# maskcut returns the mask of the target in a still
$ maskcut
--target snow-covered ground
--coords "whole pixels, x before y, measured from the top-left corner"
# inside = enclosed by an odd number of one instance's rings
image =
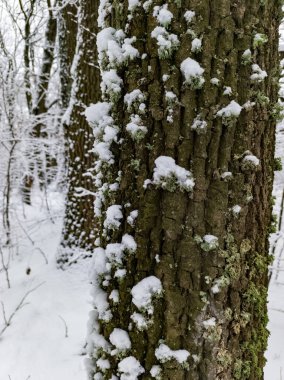
[[[24,206],[25,217],[22,208],[14,208],[12,213],[13,223],[17,222],[17,227],[13,234],[18,241],[19,249],[11,252],[9,275],[11,288],[7,290],[7,283],[4,271],[0,272],[0,300],[4,308],[7,320],[20,304],[24,296],[23,306],[17,311],[12,319],[11,324],[1,336],[1,331],[4,326],[3,309],[0,304],[0,380],[82,380],[86,378],[84,366],[84,348],[88,315],[90,307],[90,291],[87,270],[87,262],[80,263],[66,271],[58,270],[55,263],[55,257],[60,235],[63,206],[63,196],[54,192],[49,195],[50,214],[54,217],[52,223],[43,198],[34,198],[34,207]],[[4,250],[5,259],[9,253]]]
[[[33,196],[33,206],[22,206],[17,196],[13,198],[11,217],[13,222],[12,239],[14,246],[10,252],[3,250],[5,261],[10,255],[9,274],[11,288],[8,289],[5,271],[0,270],[0,380],[85,380],[86,376],[84,365],[84,350],[86,330],[91,298],[88,277],[88,261],[80,262],[65,271],[56,269],[55,259],[60,237],[64,199],[61,193],[49,191],[48,208],[44,196],[39,194]],[[269,329],[271,333],[266,357],[268,361],[265,370],[265,380],[284,380],[284,214],[283,219],[280,231],[271,237],[271,247],[275,246],[275,261],[273,265],[269,293]],[[274,195],[276,199],[274,210],[280,216],[284,185],[284,170],[275,174]],[[278,126],[276,155],[284,161],[283,149],[284,145],[284,122]],[[12,316],[10,324],[2,334],[1,332],[5,326],[4,313],[7,321]]]
[[[270,332],[270,336],[268,344],[268,349],[266,354],[267,362],[265,370],[265,380],[284,380],[284,214],[282,221],[279,227],[279,231],[271,236],[271,250],[274,251],[275,259],[272,268],[272,274],[269,289],[269,301],[268,305],[269,315],[269,321],[268,328]],[[275,199],[274,213],[278,215],[278,226],[281,213],[281,203],[283,208],[284,194],[284,121],[277,126],[276,157],[280,157],[282,162],[282,171],[275,172],[275,177],[273,195]]]

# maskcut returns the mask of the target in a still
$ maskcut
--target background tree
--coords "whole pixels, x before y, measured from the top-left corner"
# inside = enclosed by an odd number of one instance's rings
[[[83,114],[87,104],[98,99],[99,93],[99,71],[97,66],[95,33],[97,21],[97,1],[86,1],[78,3],[77,26],[74,21],[74,9],[72,5],[66,5],[61,16],[63,26],[67,40],[65,50],[61,51],[62,72],[61,77],[63,98],[70,84],[68,80],[63,83],[65,75],[68,73],[70,65],[70,54],[73,54],[74,38],[76,42],[76,50],[70,71],[73,79],[69,104],[63,121],[67,146],[68,186],[64,224],[62,239],[57,262],[62,265],[70,261],[70,257],[75,255],[75,261],[79,251],[83,250],[84,256],[91,252],[94,242],[94,217],[93,206],[94,198],[92,193],[93,185],[92,176],[90,170],[93,165],[93,157],[92,153],[93,143],[93,133]]]
[[[86,117],[94,129],[96,161],[96,213],[99,229],[97,242],[99,246],[94,253],[94,304],[88,346],[91,379],[141,378],[172,379],[262,379],[267,336],[266,323],[267,269],[270,261],[267,238],[271,215],[271,191],[273,179],[274,128],[277,111],[278,69],[278,31],[280,16],[280,1],[188,1],[125,1],[118,2],[100,1],[98,22],[100,29],[97,39],[101,75],[102,101],[87,109]]]

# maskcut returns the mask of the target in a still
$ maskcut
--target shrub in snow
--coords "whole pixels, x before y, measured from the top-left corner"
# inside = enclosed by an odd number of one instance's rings
[[[223,124],[228,126],[237,119],[241,112],[242,108],[238,103],[233,100],[227,105],[227,106],[219,110],[216,115],[222,118],[222,122]]]
[[[100,358],[96,362],[96,366],[103,372],[108,371],[106,370],[110,369],[110,364],[109,360]]]
[[[214,77],[215,78],[211,78],[210,80],[210,83],[215,86],[219,86],[220,82],[220,80],[219,79]]]
[[[152,366],[152,367],[150,371],[151,376],[157,380],[162,380],[162,369],[159,365],[156,365]]]
[[[194,181],[191,172],[177,165],[176,164],[174,159],[170,157],[165,156],[161,156],[155,160],[155,165],[153,177],[153,180],[149,182],[157,186],[156,187],[164,189],[168,191],[173,192],[178,189],[182,191],[192,192],[194,185]]]
[[[129,356],[120,361],[118,365],[118,371],[120,374],[120,380],[138,380],[139,375],[143,374],[145,371],[138,360],[134,357],[133,356]]]
[[[146,311],[150,314],[153,314],[152,298],[161,296],[163,290],[161,282],[156,276],[150,276],[145,278],[138,283],[132,288],[131,293],[132,297],[132,301],[136,307],[140,310]]]
[[[155,355],[158,360],[162,363],[166,363],[166,362],[171,360],[175,360],[180,364],[185,364],[190,354],[187,350],[171,350],[167,345],[162,343],[155,351]]]
[[[216,236],[208,234],[208,235],[203,236],[203,238],[200,246],[203,251],[208,252],[217,249],[219,246],[218,239]]]
[[[185,80],[184,83],[189,85],[192,89],[201,89],[205,81],[203,77],[204,70],[197,61],[194,60],[190,58],[186,58],[181,64],[180,68],[182,73]]]

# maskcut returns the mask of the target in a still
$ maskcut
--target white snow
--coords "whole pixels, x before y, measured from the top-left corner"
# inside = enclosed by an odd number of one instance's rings
[[[261,82],[267,77],[267,73],[266,71],[261,69],[258,64],[253,64],[252,66],[252,70],[253,74],[250,77],[252,81]]]
[[[201,88],[203,85],[205,81],[203,77],[204,70],[200,65],[198,62],[191,58],[187,58],[182,62],[180,67],[186,83],[191,85],[195,88]]]
[[[150,371],[151,376],[154,378],[159,379],[162,372],[162,368],[158,365],[154,365],[154,367],[153,365]]]
[[[194,52],[199,52],[201,50],[202,46],[202,40],[199,38],[195,38],[192,40],[191,51]]]
[[[122,210],[122,206],[120,205],[111,205],[113,206],[109,206],[106,212],[106,217],[104,223],[104,227],[108,229],[114,229],[112,230],[118,229],[121,223],[121,219],[123,218]]]
[[[157,20],[161,26],[167,27],[171,22],[173,18],[173,14],[168,10],[168,6],[169,5],[165,4],[162,6],[156,6],[154,7],[153,16],[157,18]]]
[[[208,329],[215,326],[216,324],[216,319],[217,318],[213,317],[209,319],[202,322],[202,323],[206,330],[207,329]]]
[[[187,360],[190,354],[187,350],[173,350],[169,348],[166,344],[160,344],[160,345],[155,351],[155,355],[158,360],[162,363],[175,359],[179,364],[184,364]]]
[[[193,20],[195,16],[196,15],[194,11],[189,10],[185,12],[184,17],[187,23],[190,24]]]
[[[128,10],[132,12],[133,11],[134,11],[136,7],[137,7],[141,4],[140,1],[141,0],[128,0],[128,5],[129,3]]]
[[[162,293],[162,285],[161,280],[154,276],[150,276],[145,278],[138,283],[132,288],[131,293],[132,297],[132,301],[136,307],[140,310],[146,310],[149,314],[153,314],[152,298],[156,296],[160,296]]]
[[[168,189],[170,191],[174,191],[169,188],[169,181],[171,186],[174,185],[170,182],[174,179],[175,185],[179,187],[182,190],[188,191],[192,191],[194,185],[194,181],[191,172],[180,166],[176,164],[174,159],[170,157],[164,156],[159,156],[155,161],[155,165],[152,183],[155,185],[164,189]]]
[[[0,298],[4,305],[7,317],[10,316],[26,293],[35,288],[26,298],[25,306],[16,313],[10,325],[1,337],[0,350],[1,363],[0,368],[0,380],[25,380],[29,378],[33,380],[76,380],[85,378],[84,349],[91,288],[88,277],[89,260],[79,261],[76,266],[71,266],[67,271],[57,270],[55,259],[60,237],[63,207],[63,195],[49,190],[48,199],[50,214],[45,207],[44,196],[39,193],[34,193],[32,200],[34,206],[22,206],[18,196],[13,199],[12,213],[14,221],[14,233],[19,245],[18,253],[12,251],[9,272],[11,283],[11,289],[7,288],[3,271],[0,272]],[[34,242],[34,245],[27,237],[22,228],[26,230]],[[0,318],[0,331],[3,326],[2,312]],[[47,256],[48,264],[46,263],[41,251]],[[31,269],[30,275],[26,274],[27,267]]]
[[[112,345],[116,347],[118,351],[122,351],[129,350],[131,347],[131,343],[128,332],[122,329],[118,328],[114,328],[114,329],[110,335],[109,339],[112,344]]]
[[[217,112],[217,116],[224,118],[229,118],[233,117],[235,118],[239,116],[241,112],[242,108],[236,101],[232,100],[227,106],[221,109]]]
[[[120,380],[138,380],[139,375],[143,374],[145,371],[138,360],[133,356],[129,356],[120,361],[118,365],[118,370],[120,373]]]
[[[137,327],[138,330],[142,331],[146,329],[147,329],[148,325],[149,325],[149,321],[140,313],[134,312],[131,316],[131,318]]]
[[[255,155],[249,154],[247,155],[243,158],[243,164],[250,166],[255,167],[259,166],[260,162],[260,161]]]

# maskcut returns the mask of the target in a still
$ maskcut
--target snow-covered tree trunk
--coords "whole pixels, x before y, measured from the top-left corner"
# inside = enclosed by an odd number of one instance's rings
[[[101,75],[102,101],[87,108],[86,117],[94,129],[96,161],[96,214],[99,228],[93,266],[94,304],[88,343],[90,379],[156,379],[171,380],[262,379],[267,336],[266,323],[267,269],[270,261],[267,239],[271,216],[271,194],[273,178],[275,117],[277,113],[278,63],[278,30],[280,15],[280,1],[239,0],[234,2],[228,0],[120,1],[100,0],[99,31],[97,38]]]
[[[84,116],[84,110],[89,103],[97,100],[99,96],[99,71],[96,65],[97,58],[96,49],[97,2],[95,1],[82,0],[78,4],[78,26],[73,22],[69,21],[70,29],[67,31],[70,33],[69,42],[76,32],[76,49],[71,69],[71,73],[73,81],[71,91],[70,101],[63,120],[68,152],[67,162],[68,170],[68,189],[64,222],[61,245],[58,257],[58,264],[63,265],[70,262],[70,258],[76,256],[82,250],[86,255],[92,249],[94,242],[94,198],[92,194],[93,184],[91,172],[89,171],[93,165],[93,156],[92,152],[93,144],[93,134],[92,129],[87,122]],[[73,17],[73,12],[70,13],[65,11],[63,17]],[[66,88],[68,88],[68,83],[66,82]]]

